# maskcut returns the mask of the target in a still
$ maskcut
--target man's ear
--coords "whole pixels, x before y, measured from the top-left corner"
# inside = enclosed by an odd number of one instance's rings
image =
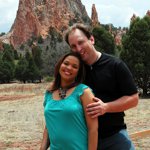
[[[95,42],[94,36],[91,35],[90,39],[89,39],[94,46]]]

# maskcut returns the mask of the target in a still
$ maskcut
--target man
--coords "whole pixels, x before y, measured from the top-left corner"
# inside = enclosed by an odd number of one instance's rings
[[[95,95],[94,102],[87,106],[87,113],[93,118],[98,117],[99,123],[99,139],[98,150],[133,150],[135,149],[129,137],[126,129],[126,125],[124,122],[124,111],[131,108],[136,106],[138,103],[138,95],[137,91],[132,75],[126,65],[119,59],[105,53],[98,52],[94,46],[94,38],[91,33],[86,26],[80,24],[76,24],[70,28],[67,32],[65,38],[66,42],[71,46],[72,51],[79,53],[86,65],[86,78],[85,83],[92,88]]]

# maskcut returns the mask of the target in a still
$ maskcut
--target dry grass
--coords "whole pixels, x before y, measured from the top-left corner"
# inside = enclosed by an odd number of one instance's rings
[[[0,85],[0,112],[1,116],[0,123],[0,150],[35,150],[39,149],[40,143],[42,136],[44,126],[43,107],[43,96],[46,88],[48,84],[42,84],[8,84]],[[149,106],[150,102],[150,99],[140,99],[139,105],[136,108],[126,111],[126,120],[128,127],[129,134],[141,131],[150,129],[149,126],[150,122],[149,118],[150,114]],[[149,150],[150,148],[149,144],[150,136],[144,135],[144,137],[134,138],[133,139],[137,150]]]
[[[128,130],[130,135],[134,135],[132,136],[131,136],[133,140],[136,147],[136,150],[150,150],[150,144],[149,146],[150,136],[150,132],[146,130],[150,130],[150,106],[149,108],[150,103],[150,99],[140,99],[139,103],[137,107],[126,111],[126,115],[125,119],[128,126]],[[140,132],[142,133],[134,134],[132,133],[138,133],[136,132]],[[143,132],[143,131],[147,131],[148,132]]]

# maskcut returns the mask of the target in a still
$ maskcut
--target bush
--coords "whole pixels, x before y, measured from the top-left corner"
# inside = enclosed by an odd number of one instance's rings
[[[45,78],[44,76],[44,81],[46,82],[50,82],[54,80],[54,77],[50,76],[46,76]]]

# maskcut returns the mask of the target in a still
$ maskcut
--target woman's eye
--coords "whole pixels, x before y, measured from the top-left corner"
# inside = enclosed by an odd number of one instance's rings
[[[73,68],[78,69],[78,66],[73,66]]]
[[[66,62],[63,63],[66,65],[68,65],[68,63]]]

